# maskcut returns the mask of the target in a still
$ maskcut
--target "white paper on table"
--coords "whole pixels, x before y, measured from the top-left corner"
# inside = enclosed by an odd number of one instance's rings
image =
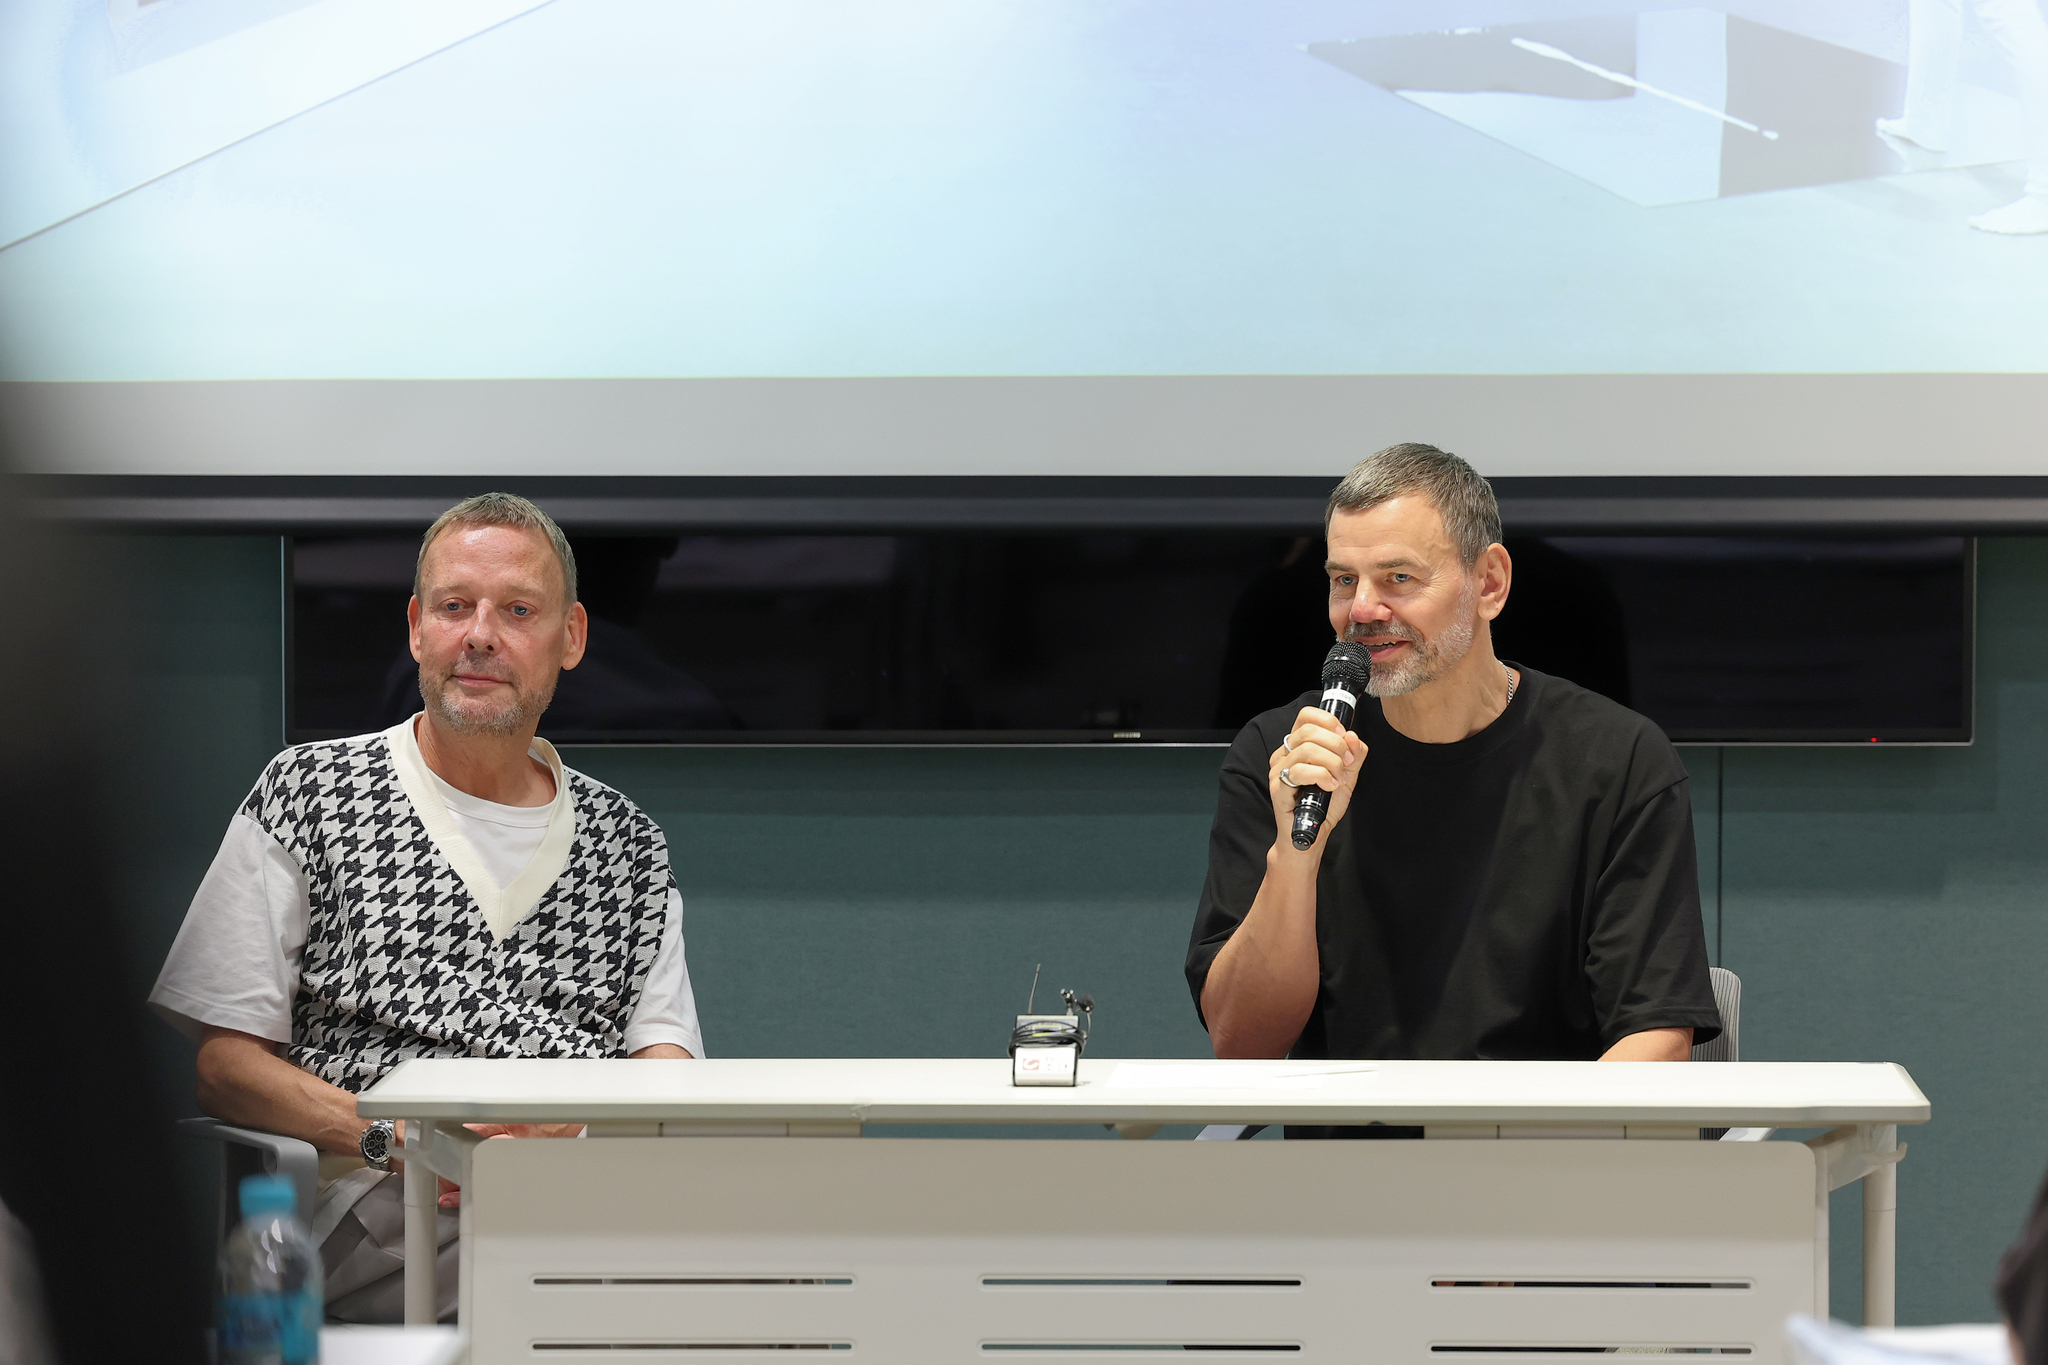
[[[1231,1089],[1296,1090],[1320,1088],[1325,1080],[1374,1072],[1378,1065],[1371,1063],[1279,1063],[1261,1066],[1165,1065],[1119,1062],[1108,1083],[1109,1088],[1130,1089]]]

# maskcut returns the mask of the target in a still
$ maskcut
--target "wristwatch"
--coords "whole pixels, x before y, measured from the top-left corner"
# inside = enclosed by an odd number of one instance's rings
[[[395,1143],[395,1124],[391,1119],[380,1119],[372,1122],[359,1136],[359,1149],[364,1162],[372,1169],[388,1172],[391,1168],[391,1157]]]

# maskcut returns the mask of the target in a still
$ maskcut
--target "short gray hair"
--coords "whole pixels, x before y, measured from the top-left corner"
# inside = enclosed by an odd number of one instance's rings
[[[578,577],[573,551],[558,524],[534,502],[513,493],[491,492],[469,497],[441,514],[425,533],[416,559],[414,597],[421,595],[424,562],[428,548],[447,530],[472,527],[508,527],[540,532],[546,537],[558,560],[566,589],[565,608],[578,601]]]
[[[1325,515],[1325,534],[1338,511],[1365,511],[1401,496],[1420,493],[1433,505],[1468,569],[1488,547],[1502,539],[1502,526],[1497,501],[1489,483],[1460,457],[1426,444],[1410,442],[1389,446],[1360,461],[1331,493]]]

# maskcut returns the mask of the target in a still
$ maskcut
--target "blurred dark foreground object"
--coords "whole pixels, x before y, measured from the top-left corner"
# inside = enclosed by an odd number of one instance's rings
[[[1996,1279],[1996,1294],[2003,1313],[2018,1342],[2016,1365],[2048,1365],[2048,1179],[2044,1181],[2022,1234],[2001,1260]]]
[[[112,888],[109,809],[97,789],[98,756],[110,742],[145,743],[144,726],[178,723],[154,710],[150,661],[123,648],[118,604],[133,596],[95,580],[93,545],[19,520],[11,476],[0,473],[0,588],[10,605],[11,665],[0,678],[0,713],[18,718],[0,766],[0,862],[8,872],[0,901],[0,1089],[0,1200],[26,1230],[44,1295],[50,1343],[61,1365],[198,1365],[203,1360],[211,1249],[187,1243],[172,1156],[173,1131],[140,1046],[148,1021],[131,973]],[[110,679],[118,679],[119,695],[94,695]],[[178,774],[163,772],[167,799]]]

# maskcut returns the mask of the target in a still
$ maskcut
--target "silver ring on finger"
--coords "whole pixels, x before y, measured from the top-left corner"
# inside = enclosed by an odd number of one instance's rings
[[[1283,747],[1290,755],[1294,747],[1291,742],[1291,732],[1283,736]]]
[[[1289,779],[1292,763],[1283,767],[1277,774],[1279,781],[1285,786],[1291,789],[1296,789],[1300,785]]]

